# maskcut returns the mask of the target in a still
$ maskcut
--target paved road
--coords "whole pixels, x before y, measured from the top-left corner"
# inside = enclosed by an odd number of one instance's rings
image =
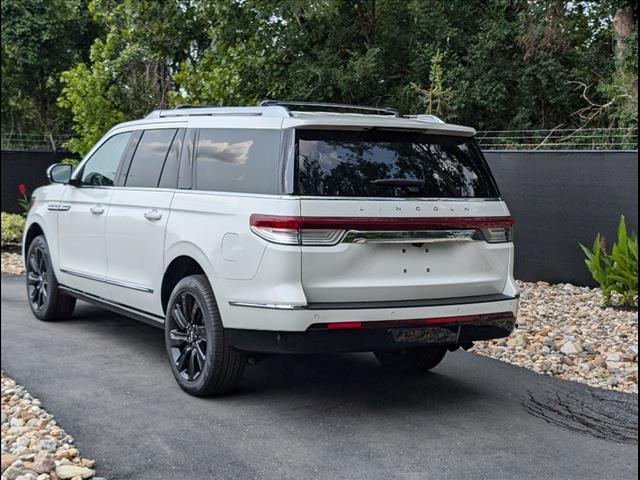
[[[178,389],[165,362],[162,331],[82,304],[72,320],[56,323],[38,322],[31,315],[23,299],[23,278],[2,276],[2,368],[37,395],[74,438],[84,455],[97,459],[99,473],[111,479],[176,479],[251,478],[422,479],[637,479],[637,396],[607,393],[545,377],[500,362],[463,352],[452,353],[437,369],[425,376],[403,376],[382,370],[370,355],[272,357],[247,370],[240,392],[221,399],[195,399]]]

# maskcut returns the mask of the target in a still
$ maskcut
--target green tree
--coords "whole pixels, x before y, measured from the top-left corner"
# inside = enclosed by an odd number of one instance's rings
[[[435,112],[448,120],[487,129],[516,129],[584,126],[593,120],[598,126],[637,123],[637,110],[622,106],[633,89],[633,66],[637,66],[637,47],[631,46],[637,33],[637,15],[628,1],[506,0],[466,0],[462,8],[460,3],[429,0],[300,0],[137,1],[93,0],[88,8],[105,33],[92,45],[90,61],[78,64],[63,75],[64,88],[59,104],[72,111],[77,138],[70,147],[83,154],[103,132],[119,120],[141,117],[154,108],[172,106],[180,103],[217,105],[252,104],[264,98],[370,104],[396,107],[406,113]],[[609,104],[617,106],[587,122],[589,109]],[[625,29],[613,26],[616,15],[624,20]]]
[[[66,132],[71,120],[69,113],[55,105],[60,89],[59,74],[87,57],[88,50],[97,32],[92,22],[84,0],[3,0],[1,6],[2,28],[2,112],[1,116],[3,131],[9,133],[53,133]]]

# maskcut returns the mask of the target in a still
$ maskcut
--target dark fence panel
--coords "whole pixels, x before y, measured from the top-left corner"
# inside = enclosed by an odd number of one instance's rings
[[[22,212],[17,201],[19,197],[18,184],[25,184],[29,194],[38,187],[47,184],[46,169],[52,164],[73,156],[68,152],[38,152],[16,151],[2,151],[0,159],[1,175],[1,210],[5,212],[17,213]]]
[[[582,253],[577,246],[578,242],[591,245],[597,232],[602,232],[610,243],[615,237],[619,214],[625,214],[629,228],[638,231],[638,152],[595,151],[566,152],[540,151],[485,151],[486,156],[515,220],[516,256],[515,262],[516,278],[529,281],[569,282],[580,285],[595,285],[584,265]],[[19,183],[26,183],[29,193],[39,186],[47,183],[45,171],[48,166],[70,156],[68,152],[28,152],[2,151],[1,161],[2,175],[2,211],[20,212],[17,202]]]
[[[505,200],[515,220],[515,239],[516,247],[515,270],[517,278],[529,281],[569,282],[579,285],[595,285],[583,262],[583,255],[577,244],[591,245],[597,232],[604,233],[610,246],[615,238],[619,216],[624,213],[628,228],[638,231],[638,152],[606,151],[555,152],[511,151],[484,151]]]

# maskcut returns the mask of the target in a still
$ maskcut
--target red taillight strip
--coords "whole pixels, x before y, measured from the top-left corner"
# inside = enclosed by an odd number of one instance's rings
[[[501,319],[512,319],[514,316],[511,311],[497,313],[457,316],[420,319],[375,321],[359,322],[337,322],[313,324],[307,330],[325,330],[348,329],[373,328],[388,328],[429,326],[438,325],[453,325],[461,323]]]
[[[253,214],[250,218],[251,226],[267,228],[296,229],[353,229],[361,231],[409,231],[432,230],[467,229],[498,228],[511,228],[514,220],[509,216],[495,217],[444,217],[412,218],[348,217],[320,217],[308,216],[304,217],[288,216],[280,216]]]

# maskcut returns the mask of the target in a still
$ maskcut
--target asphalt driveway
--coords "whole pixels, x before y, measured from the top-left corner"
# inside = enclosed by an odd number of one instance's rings
[[[238,394],[218,399],[197,399],[184,394],[174,382],[165,358],[162,331],[80,303],[73,320],[55,323],[37,322],[24,302],[23,277],[2,276],[1,367],[38,397],[75,440],[83,455],[97,460],[98,474],[111,479],[176,479],[251,478],[422,479],[630,479],[638,477],[637,425],[638,405],[637,395],[606,392],[538,375],[520,368],[464,352],[451,353],[432,373],[421,376],[401,375],[383,370],[369,354],[330,356],[274,356],[248,368]]]

